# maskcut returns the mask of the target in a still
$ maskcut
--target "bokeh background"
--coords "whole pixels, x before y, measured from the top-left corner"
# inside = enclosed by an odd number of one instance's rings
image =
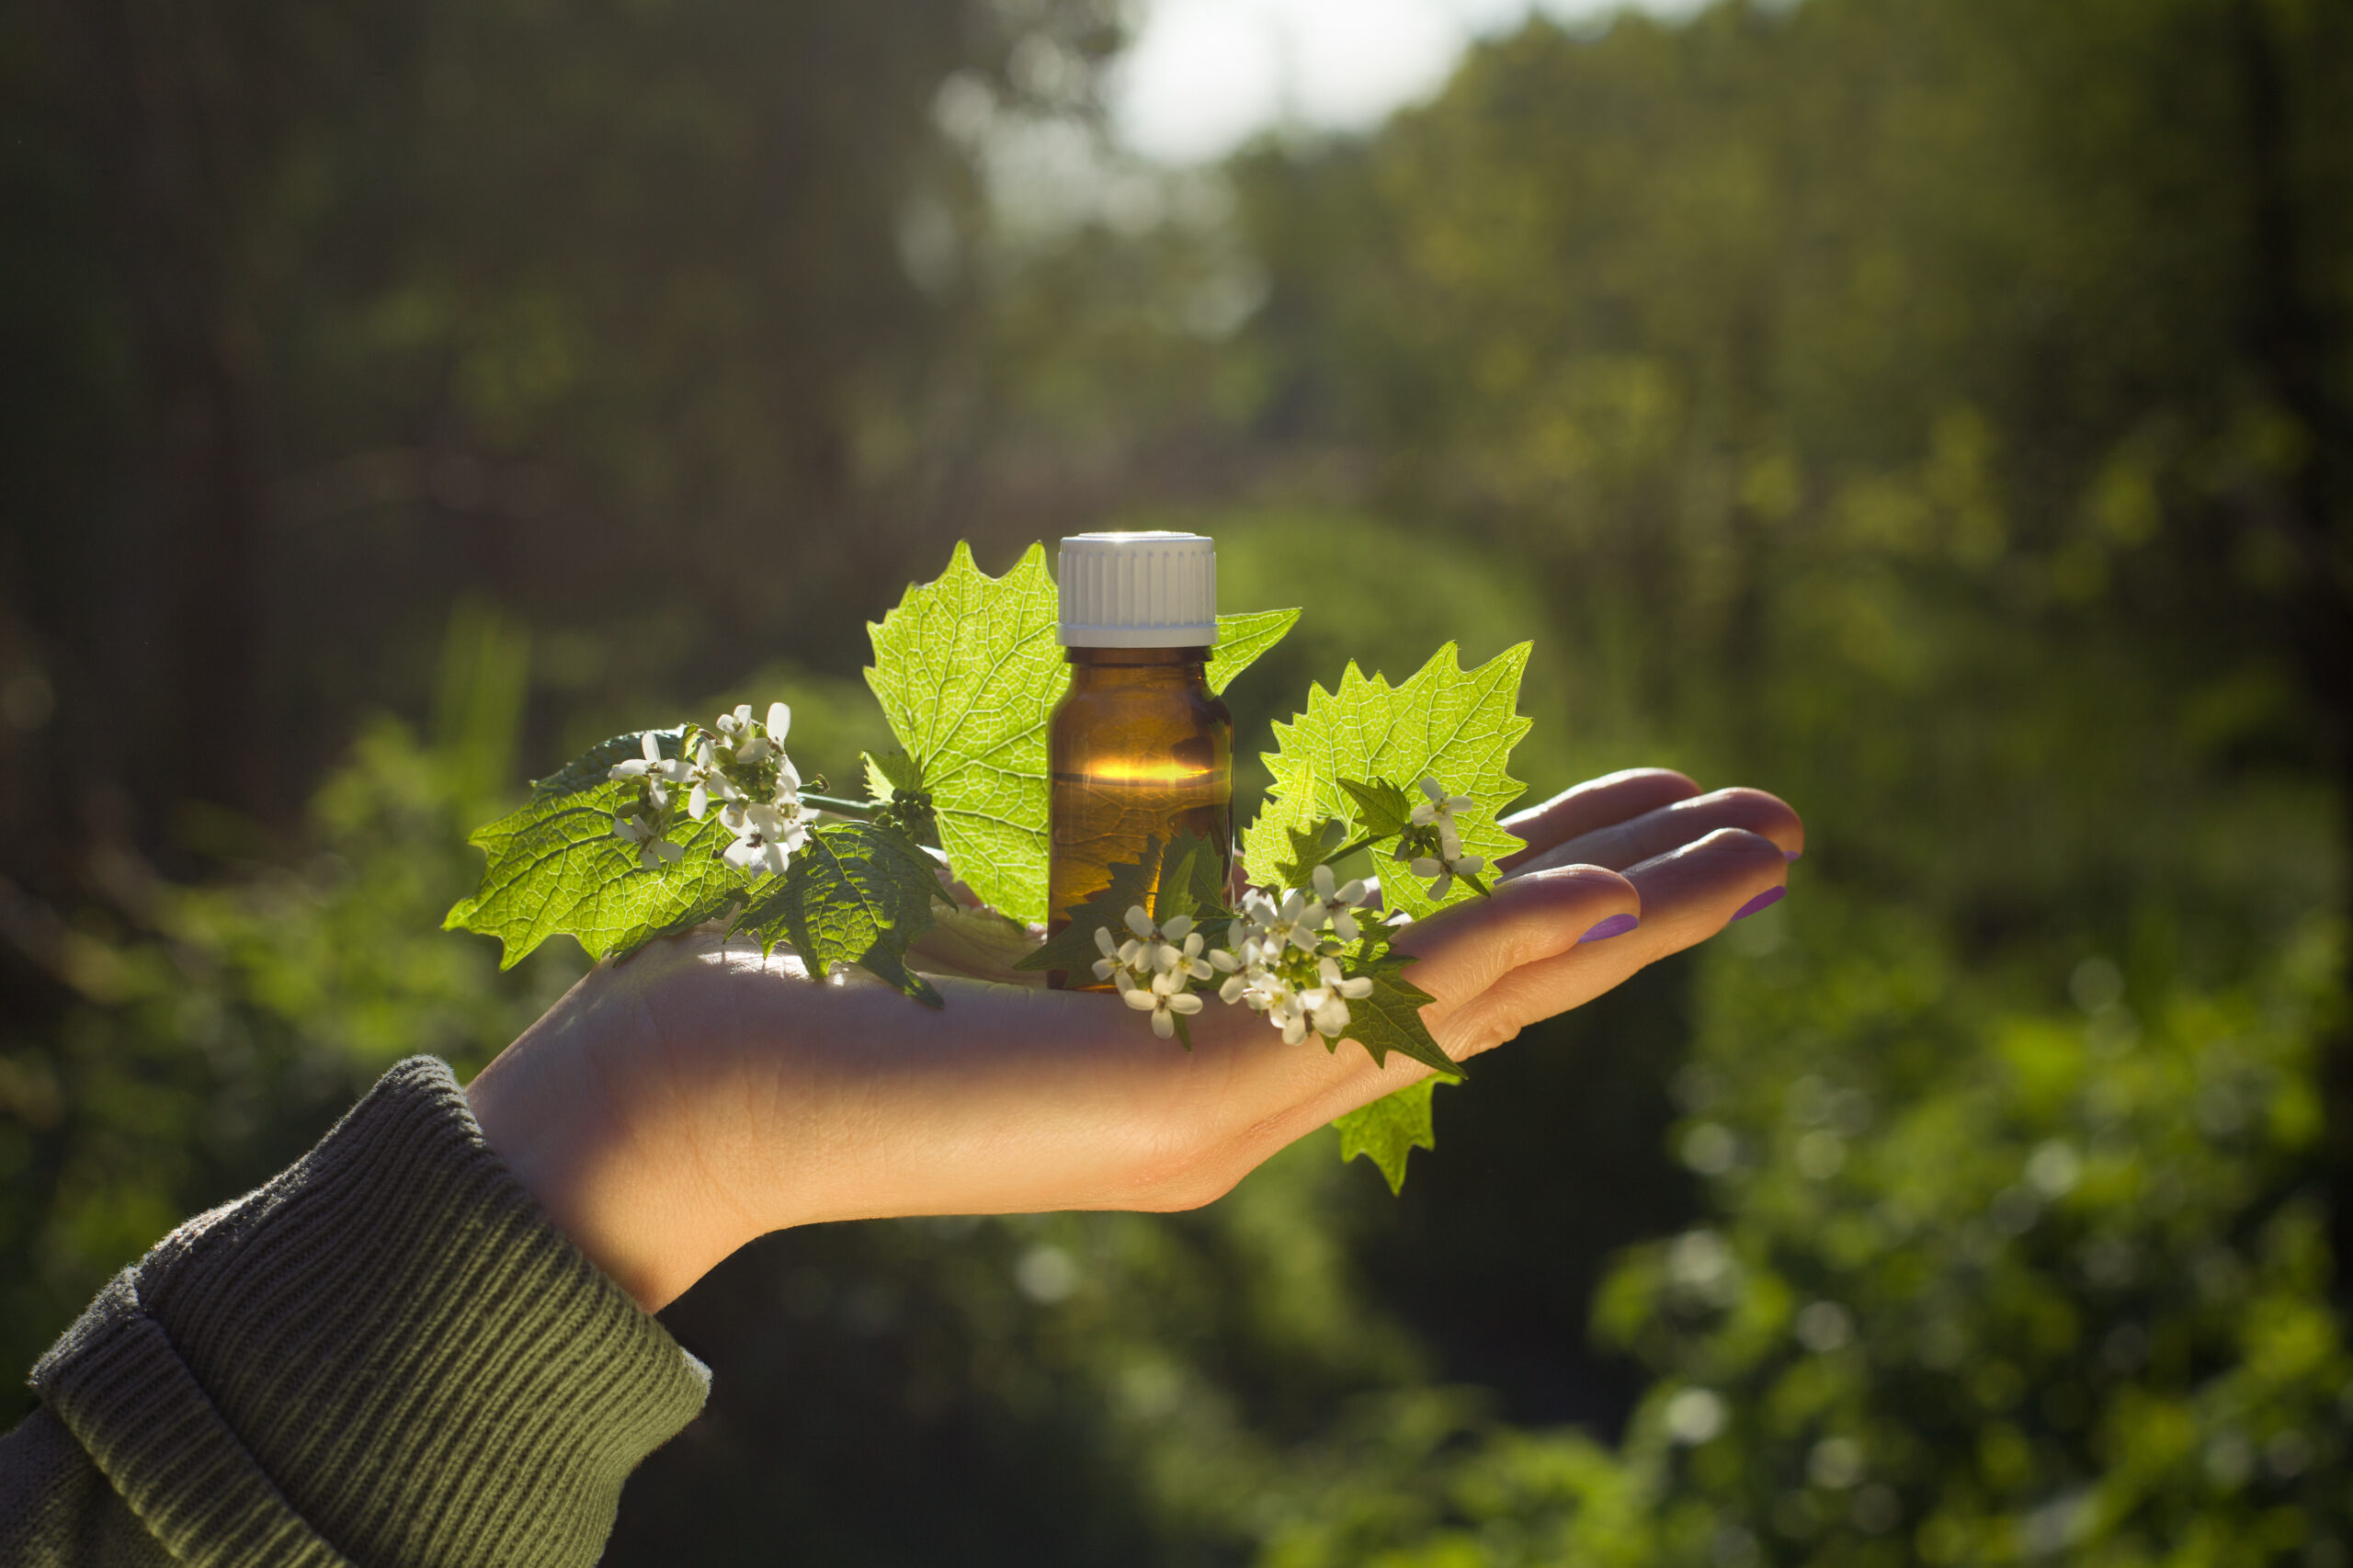
[[[231,1197],[299,1152],[391,1060],[423,1050],[476,1067],[579,972],[569,949],[497,973],[489,943],[437,929],[478,865],[461,835],[587,741],[739,699],[790,699],[802,765],[847,777],[880,723],[859,681],[867,621],[969,537],[988,566],[1080,527],[1181,525],[1218,535],[1228,608],[1306,605],[1302,631],[1235,690],[1245,747],[1351,656],[1401,674],[1449,637],[1476,657],[1534,638],[1520,772],[1541,789],[1636,762],[1776,789],[1808,815],[1811,845],[1784,904],[1477,1064],[1399,1199],[1319,1135],[1199,1214],[878,1222],[775,1236],[746,1249],[665,1314],[719,1376],[710,1411],[630,1483],[612,1562],[1410,1565],[2353,1562],[2353,1369],[2343,1310],[2353,1233],[2353,1058],[2345,911],[2353,802],[2353,9],[2336,0],[1747,0],[1623,15],[1489,0],[6,0],[0,50],[0,1363],[24,1369],[102,1280],[182,1215]]]

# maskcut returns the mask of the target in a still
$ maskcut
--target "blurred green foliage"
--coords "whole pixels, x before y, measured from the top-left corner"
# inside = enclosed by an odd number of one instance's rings
[[[2346,883],[2353,751],[2353,13],[2300,0],[1804,0],[1568,28],[1540,20],[1476,47],[1441,94],[1361,139],[1269,141],[1214,172],[1099,167],[1101,207],[1016,221],[1006,148],[1056,126],[1082,139],[1112,13],[1076,4],[812,6],[771,17],[705,0],[563,17],[525,6],[349,33],[263,5],[194,22],[221,73],[156,78],[198,97],[311,72],[215,154],[202,239],[114,216],[113,145],[69,114],[78,28],[0,25],[6,190],[6,339],[44,379],[11,389],[0,581],[0,1349],[28,1362],[112,1267],[298,1152],[388,1059],[415,1049],[481,1062],[575,972],[551,952],[500,978],[488,948],[435,928],[476,869],[458,837],[544,765],[649,717],[786,697],[802,764],[844,781],[881,734],[858,629],[969,534],[988,569],[1072,525],[1178,523],[1218,535],[1228,604],[1305,604],[1301,627],[1230,693],[1245,744],[1351,656],[1400,677],[1449,637],[1473,660],[1533,638],[1519,770],[1545,787],[1643,761],[1778,790],[1810,821],[1786,903],[1474,1065],[1401,1199],[1324,1145],[1293,1150],[1207,1211],[830,1226],[748,1247],[666,1314],[719,1373],[711,1411],[631,1483],[612,1561],[1259,1564],[2301,1563],[2353,1562],[2353,1373],[2340,1311],[2349,1201]],[[273,656],[215,749],[270,780],[242,796],[172,744],[171,674],[222,675],[168,611],[194,407],[259,414],[252,610]],[[225,403],[140,308],[128,232],[233,353]]]

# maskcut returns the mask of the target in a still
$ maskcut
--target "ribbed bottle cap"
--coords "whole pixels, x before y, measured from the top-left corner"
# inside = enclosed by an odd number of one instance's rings
[[[1063,539],[1058,558],[1059,641],[1063,646],[1128,648],[1212,646],[1216,641],[1215,545],[1210,537],[1178,531],[1088,533]]]

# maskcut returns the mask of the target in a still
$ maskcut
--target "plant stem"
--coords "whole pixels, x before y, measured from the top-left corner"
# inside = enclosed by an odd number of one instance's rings
[[[882,810],[884,803],[871,801],[858,801],[805,791],[801,791],[797,797],[804,805],[837,814],[871,821]]]

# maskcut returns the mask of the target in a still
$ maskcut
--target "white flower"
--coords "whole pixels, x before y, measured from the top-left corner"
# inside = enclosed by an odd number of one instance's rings
[[[631,779],[641,780],[647,797],[657,809],[666,809],[669,803],[668,785],[685,778],[687,769],[682,762],[664,758],[657,733],[649,730],[642,737],[642,757],[630,759],[615,765],[608,771],[608,779],[615,782]]]
[[[1449,858],[1460,855],[1461,832],[1454,819],[1457,813],[1470,812],[1475,803],[1469,796],[1449,796],[1434,777],[1424,776],[1418,785],[1428,800],[1412,808],[1409,821],[1415,826],[1437,826]]]
[[[608,780],[616,781],[630,778],[645,778],[653,770],[665,766],[657,734],[651,730],[641,735],[642,757],[630,759],[615,765],[608,770]]]
[[[1148,977],[1152,970],[1146,945],[1142,939],[1131,939],[1124,943],[1117,943],[1109,928],[1097,926],[1095,935],[1096,943],[1103,955],[1092,967],[1097,980],[1115,980],[1123,994],[1142,977]]]
[[[690,786],[687,810],[689,816],[698,821],[702,819],[710,801],[716,800],[723,804],[742,799],[742,791],[725,774],[710,738],[706,736],[699,743],[693,763],[683,767],[680,779]]]
[[[1328,956],[1319,960],[1316,985],[1298,994],[1298,1005],[1318,1031],[1327,1039],[1337,1040],[1349,1023],[1351,1015],[1346,1002],[1370,995],[1374,984],[1370,975],[1343,979],[1337,962]]]
[[[1245,1000],[1253,1007],[1264,1011],[1265,1002],[1257,991],[1271,973],[1263,960],[1263,950],[1256,941],[1245,937],[1236,950],[1212,949],[1206,955],[1212,971],[1226,975],[1217,993],[1227,1005]]]
[[[735,839],[723,853],[723,858],[729,864],[747,872],[765,875],[781,874],[786,869],[790,852],[783,844],[755,831]]]
[[[771,875],[782,873],[790,858],[806,843],[809,829],[796,798],[781,802],[761,803],[733,802],[722,813],[722,820],[738,836],[723,854],[726,860],[739,869]]]
[[[1279,905],[1267,893],[1255,890],[1245,895],[1242,915],[1246,924],[1247,937],[1265,950],[1267,961],[1288,946],[1307,952],[1314,951],[1321,940],[1327,913],[1323,903],[1296,889],[1288,891]]]
[[[1318,865],[1312,875],[1317,901],[1327,909],[1331,928],[1342,942],[1353,943],[1359,937],[1358,926],[1352,911],[1368,902],[1370,895],[1366,881],[1356,880],[1336,887],[1336,875],[1328,865]]]
[[[1184,988],[1188,983],[1180,972],[1172,971],[1154,975],[1149,985],[1131,983],[1122,987],[1122,997],[1131,1008],[1150,1013],[1153,1031],[1165,1040],[1174,1035],[1176,1016],[1198,1014],[1203,1006],[1202,999]]]
[[[1427,856],[1417,857],[1411,861],[1410,868],[1415,876],[1433,881],[1429,892],[1433,900],[1446,897],[1457,877],[1474,877],[1483,870],[1486,864],[1483,857],[1461,853],[1459,843],[1450,847],[1444,859]]]
[[[1159,940],[1150,948],[1150,960],[1154,973],[1175,975],[1186,983],[1211,977],[1214,965],[1203,957],[1204,940],[1189,916],[1179,915],[1160,926]]]
[[[764,726],[752,723],[750,704],[739,705],[733,713],[719,720],[720,730],[733,739],[734,760],[741,765],[756,764],[774,752],[781,753],[790,720],[790,707],[780,701],[770,704]]]
[[[631,813],[617,815],[614,820],[614,836],[638,846],[638,862],[642,869],[653,869],[665,863],[674,863],[681,858],[684,852],[681,846],[661,836],[658,827],[641,815]]]
[[[1280,1029],[1286,1043],[1294,1045],[1303,1040],[1308,1029],[1307,1009],[1301,993],[1282,976],[1269,973],[1253,989],[1249,1000],[1251,1006],[1267,1013],[1270,1023]]]

